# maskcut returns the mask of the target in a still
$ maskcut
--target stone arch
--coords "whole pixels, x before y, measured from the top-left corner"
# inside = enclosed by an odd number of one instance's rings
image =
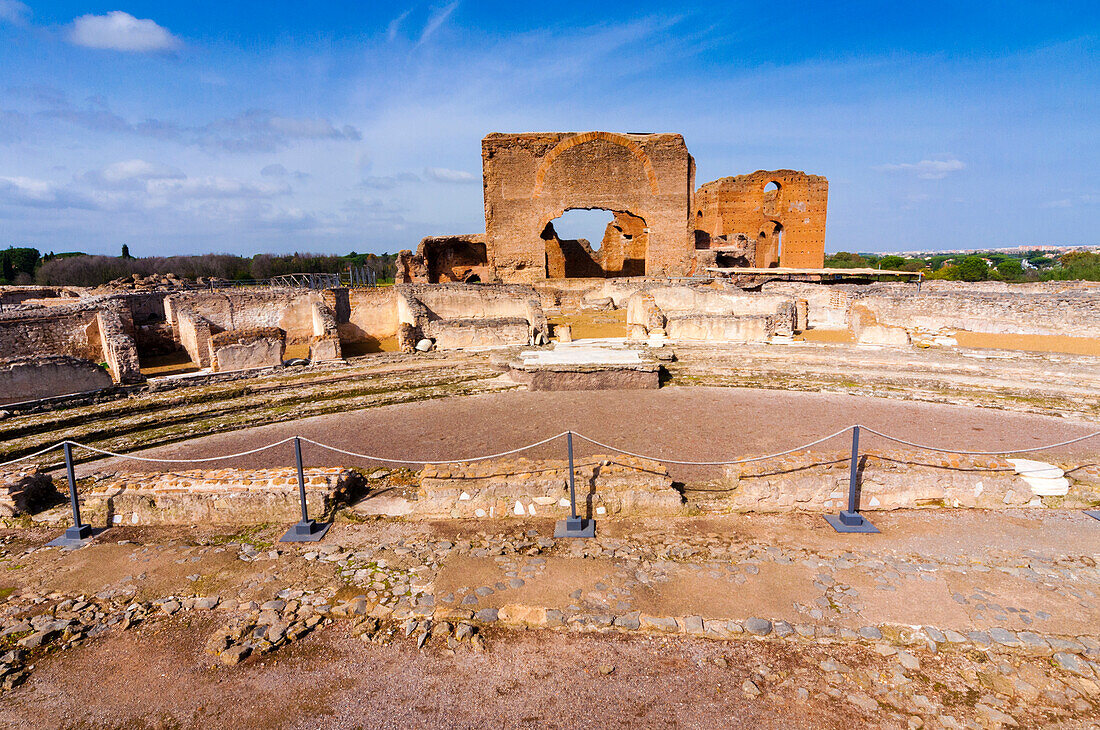
[[[535,184],[532,197],[539,197],[543,186],[545,175],[555,160],[564,152],[573,147],[598,139],[625,147],[642,165],[648,181],[651,192],[655,195],[659,195],[659,187],[656,173],[648,155],[642,147],[634,141],[623,135],[609,132],[595,131],[575,135],[561,141],[544,156],[536,173]]]

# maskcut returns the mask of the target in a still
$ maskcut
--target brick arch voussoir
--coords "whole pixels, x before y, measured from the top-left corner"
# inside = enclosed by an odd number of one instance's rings
[[[578,134],[561,141],[543,158],[536,173],[535,186],[531,197],[539,197],[544,183],[545,176],[556,159],[564,152],[576,146],[594,141],[598,139],[622,146],[629,150],[634,158],[643,166],[651,192],[655,195],[659,195],[659,186],[655,170],[647,153],[638,143],[620,134],[598,131]]]

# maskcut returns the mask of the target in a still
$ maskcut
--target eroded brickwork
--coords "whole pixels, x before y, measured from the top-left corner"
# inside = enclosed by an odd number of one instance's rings
[[[700,237],[705,248],[715,248],[734,244],[740,235],[755,243],[754,267],[821,268],[824,264],[824,253],[828,187],[828,182],[824,177],[793,170],[775,170],[722,178],[701,186],[695,195],[693,228],[706,234]]]
[[[596,267],[581,267],[589,276],[599,270],[605,275],[644,274],[649,276],[682,275],[689,270],[695,246],[689,213],[694,184],[694,163],[680,134],[619,134],[604,132],[491,134],[482,140],[487,250],[491,269],[504,282],[535,282],[563,272],[565,265],[548,272],[548,246],[543,234],[550,222],[570,209],[603,209],[632,217],[616,216],[627,224],[621,228],[638,229],[631,246],[621,247],[607,263],[588,255]],[[637,238],[645,238],[643,261],[639,261]]]

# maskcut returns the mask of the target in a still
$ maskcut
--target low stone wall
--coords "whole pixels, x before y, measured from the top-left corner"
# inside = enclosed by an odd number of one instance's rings
[[[217,372],[272,367],[282,364],[285,351],[285,332],[276,328],[258,328],[223,332],[214,335],[209,339],[212,352],[212,371]]]
[[[412,506],[413,516],[429,518],[490,518],[544,516],[561,518],[569,514],[568,462],[564,460],[532,460],[521,458],[513,460],[426,466],[420,474],[419,498]],[[575,478],[578,513],[587,518],[607,515],[678,514],[683,510],[681,494],[674,489],[666,468],[658,462],[624,456],[594,456],[576,461]]]
[[[667,335],[674,339],[716,341],[765,341],[773,335],[791,335],[794,329],[796,312],[794,300],[789,297],[772,294],[751,294],[728,292],[695,286],[654,284],[644,287],[629,297],[626,302],[628,328],[632,338],[639,339],[655,335]]]
[[[1057,464],[1064,469],[1069,483],[1069,493],[1062,497],[1037,496],[1027,481],[1016,473],[1014,466],[1004,459],[992,457],[971,457],[899,450],[867,450],[862,453],[860,468],[860,507],[864,510],[884,510],[939,507],[995,509],[1026,506],[1038,507],[1087,508],[1100,504],[1100,465]],[[849,451],[823,453],[800,453],[763,461],[729,466],[723,479],[711,487],[709,507],[715,510],[772,512],[796,510],[815,512],[833,512],[847,508],[850,468]]]
[[[421,338],[435,339],[438,349],[541,343],[549,341],[549,327],[538,297],[530,287],[513,285],[476,285],[459,284],[419,285],[397,285],[398,339],[402,350],[411,351]]]
[[[49,355],[37,357],[0,361],[0,405],[23,402],[64,395],[101,390],[113,386],[111,374],[94,362],[66,355]]]
[[[314,302],[313,307],[313,320],[314,336],[310,343],[310,362],[316,362],[341,359],[342,353],[339,333],[335,313],[327,304]]]
[[[0,470],[0,517],[11,517],[16,515],[36,512],[53,504],[60,496],[50,476],[42,471],[38,466],[28,466],[23,468],[10,467],[5,470]]]
[[[300,505],[296,472],[293,467],[263,470],[239,470],[233,469],[143,473],[126,473],[100,477],[84,499],[84,512],[93,524],[191,524],[197,522],[229,524],[254,524],[274,521],[293,522],[300,519]],[[310,468],[305,470],[306,497],[310,517],[319,519],[330,514],[336,505],[350,500],[363,490],[364,479],[356,472],[340,468]]]

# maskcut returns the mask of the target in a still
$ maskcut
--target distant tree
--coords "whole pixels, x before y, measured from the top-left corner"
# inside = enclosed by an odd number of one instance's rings
[[[957,266],[959,278],[964,281],[973,282],[987,280],[989,273],[989,266],[981,256],[968,256]]]
[[[905,265],[906,261],[903,257],[896,255],[888,255],[879,260],[879,268],[886,270],[900,270]]]
[[[1004,279],[1011,281],[1023,279],[1023,270],[1021,260],[1013,258],[1005,258],[996,265],[996,269]]]
[[[130,259],[134,258],[130,255],[130,252],[127,244],[123,244],[121,250],[121,258],[126,259]]]

